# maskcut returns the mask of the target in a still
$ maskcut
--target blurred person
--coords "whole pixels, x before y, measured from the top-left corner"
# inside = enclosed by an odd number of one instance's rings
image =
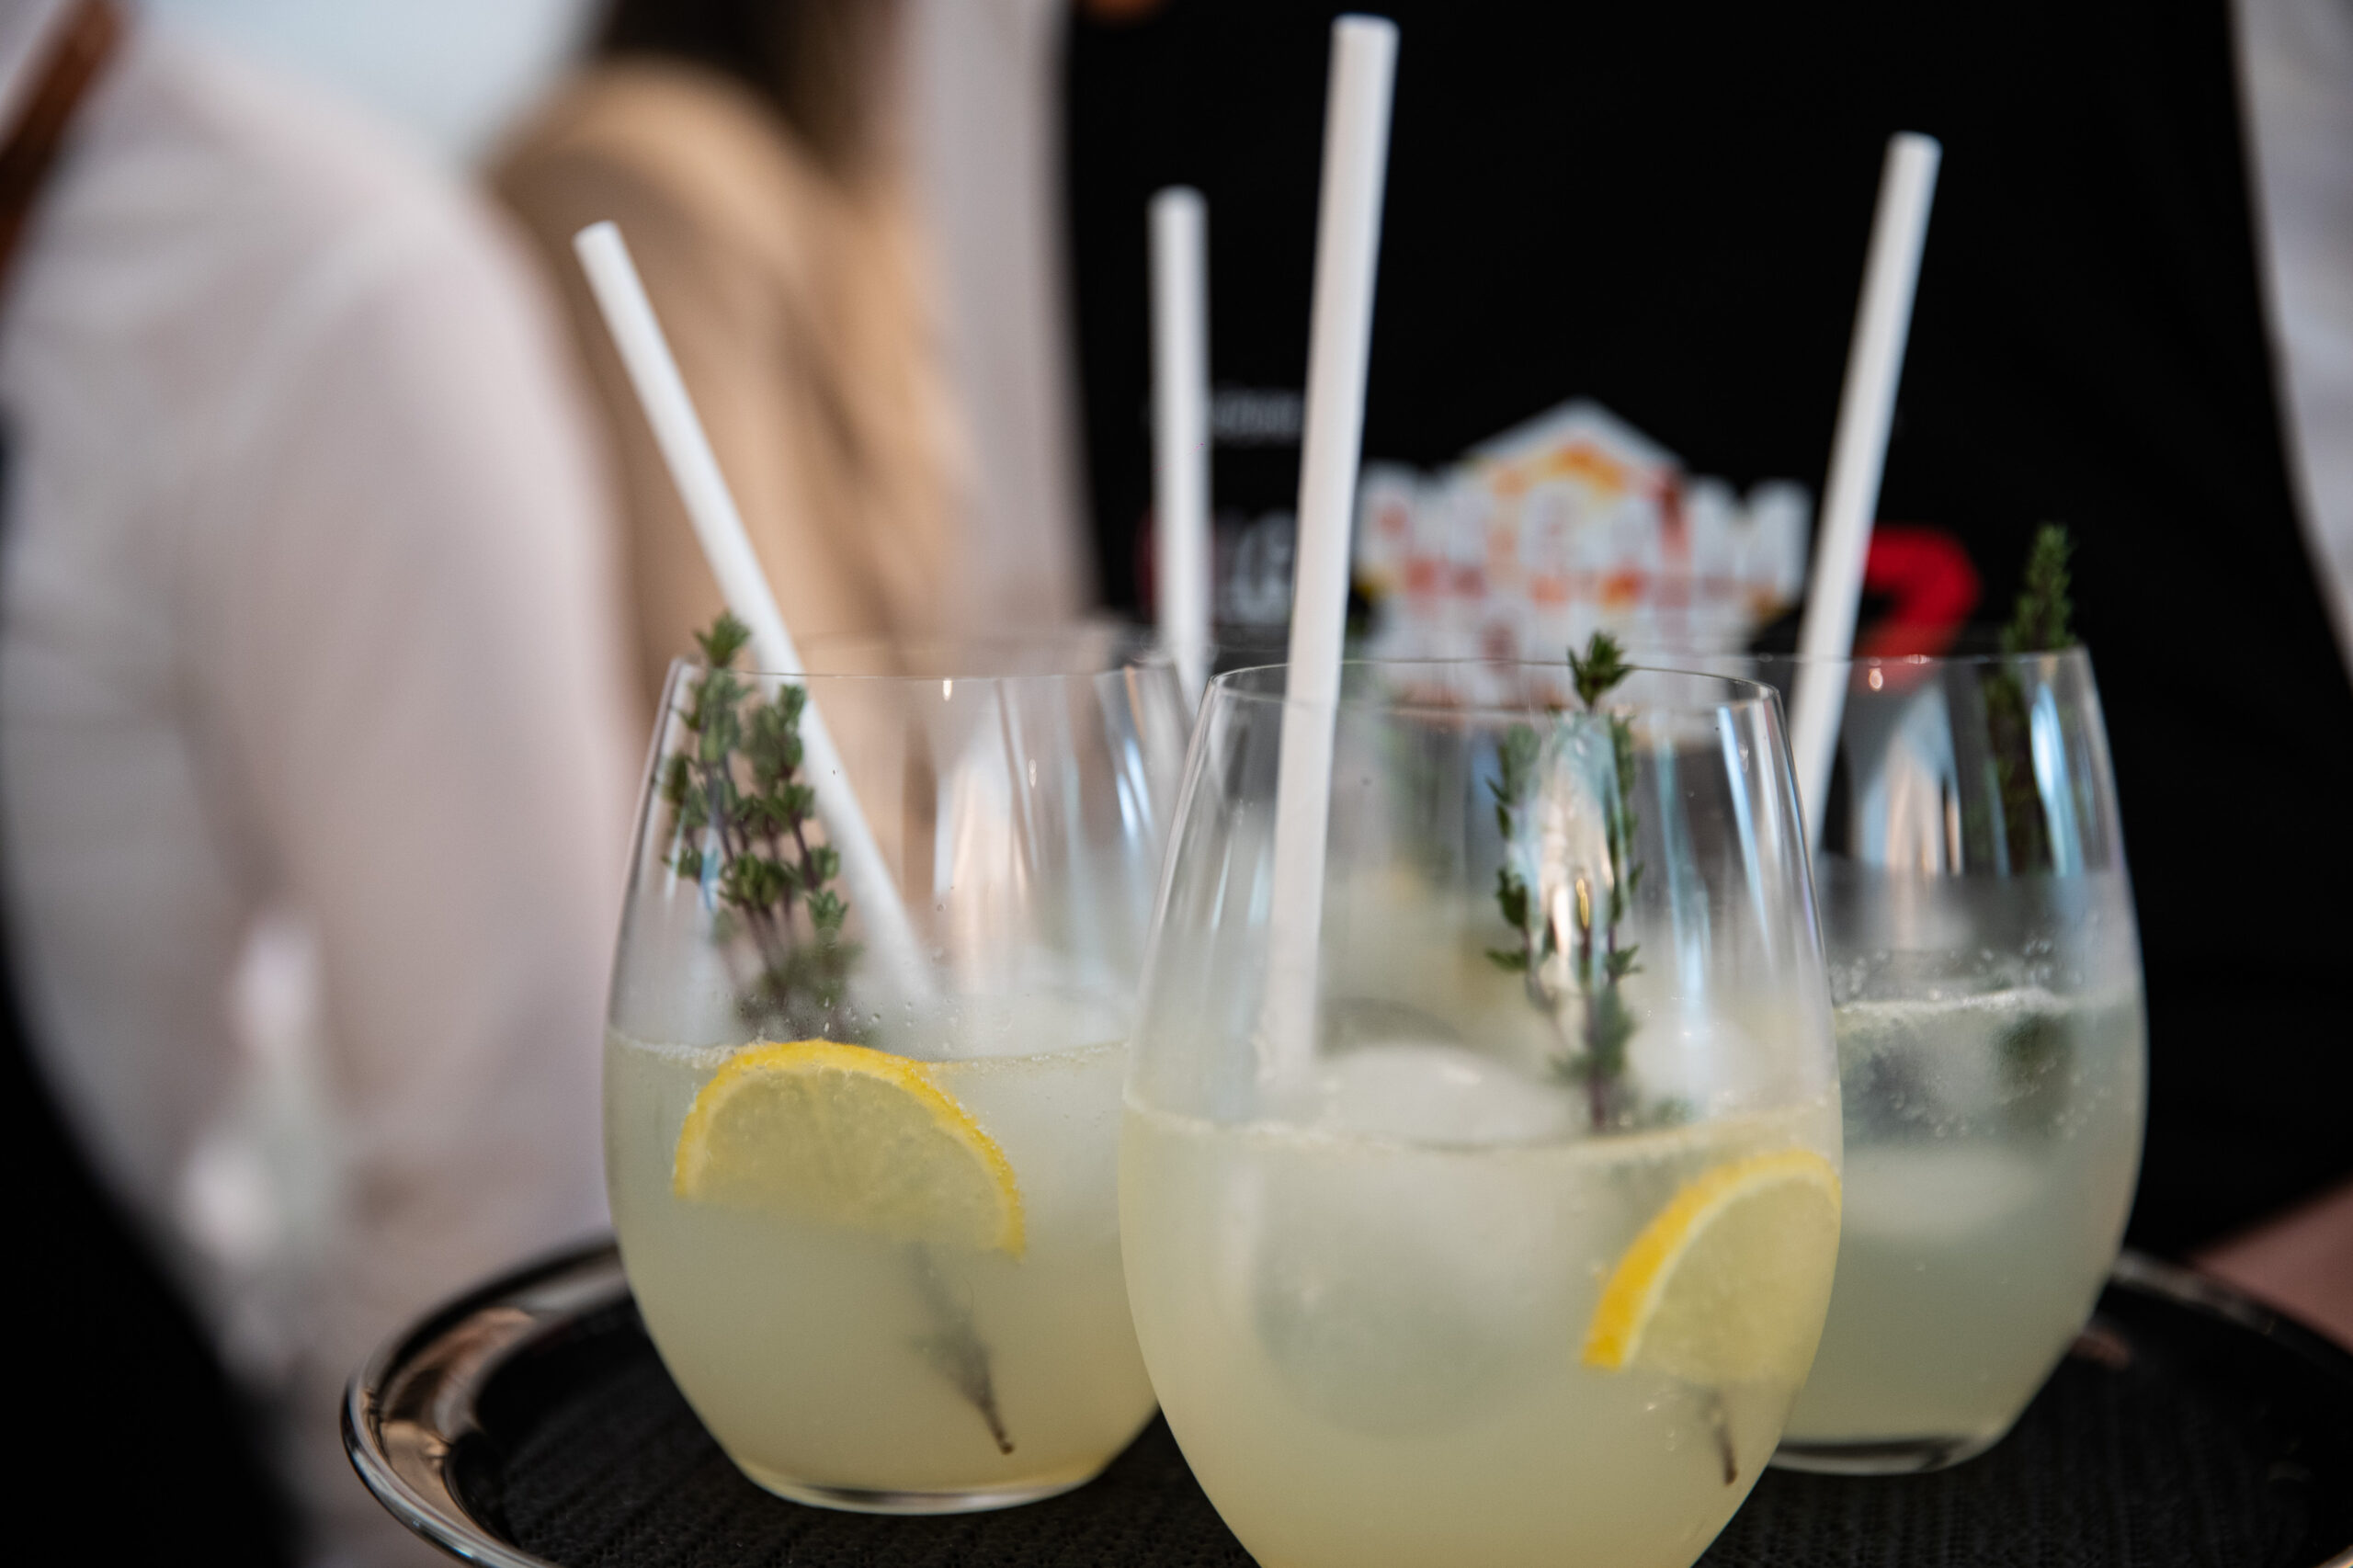
[[[838,634],[925,638],[978,620],[965,586],[962,455],[894,115],[901,6],[894,0],[618,0],[598,35],[595,59],[515,139],[494,175],[496,188],[529,228],[572,304],[575,333],[596,376],[627,503],[626,571],[634,608],[642,698],[650,709],[669,663],[722,607],[720,594],[573,256],[573,234],[597,220],[616,220],[630,245],[790,626],[801,641]]]
[[[2238,66],[2277,367],[2301,508],[2317,557],[2332,582],[2338,640],[2353,664],[2353,165],[2341,154],[2353,138],[2353,10],[2335,0],[2234,0]]]
[[[112,1504],[73,1509],[126,1553],[157,1536],[217,1557],[270,1561],[266,1526],[215,1496],[176,1517],[155,1506],[239,1434],[173,1402],[206,1378],[150,1375],[191,1343],[180,1294],[269,1424],[313,1562],[437,1562],[374,1504],[339,1451],[341,1385],[369,1348],[439,1297],[604,1222],[597,1151],[597,1036],[624,855],[631,761],[601,492],[554,320],[488,215],[364,125],[250,68],[123,18],[101,0],[0,0],[0,409],[6,448],[0,618],[0,820],[19,1074],[10,1146],[51,1162],[18,1265],[39,1286],[38,1409],[94,1437],[52,1447],[33,1472],[43,1495]],[[255,927],[283,909],[316,961],[316,1097],[292,1129],[308,1155],[245,1185],[224,1233],[216,1137],[248,1073],[229,1006]],[[109,1208],[162,1268],[142,1295],[133,1248],[105,1245]],[[48,1098],[63,1129],[16,1136]],[[96,1179],[74,1208],[74,1155]]]
[[[2293,479],[2315,561],[2331,584],[2339,644],[2353,665],[2353,166],[2342,154],[2353,132],[2353,10],[2332,0],[2234,0],[2236,52],[2277,377]],[[2353,1345],[2353,1179],[2326,1195],[2235,1233],[2198,1254],[2199,1265]]]

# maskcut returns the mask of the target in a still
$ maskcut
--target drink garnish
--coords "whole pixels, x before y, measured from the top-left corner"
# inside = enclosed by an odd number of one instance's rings
[[[2001,633],[2001,650],[2006,654],[2057,651],[2073,645],[2075,640],[2070,624],[2072,613],[2069,563],[2074,546],[2068,530],[2063,524],[2048,523],[2040,526],[2031,543],[2011,621]]]
[[[741,988],[736,1006],[747,1023],[765,1035],[858,1032],[841,1004],[858,948],[841,937],[848,905],[832,885],[840,872],[839,852],[818,837],[815,790],[802,776],[803,752],[798,725],[807,702],[806,687],[784,682],[770,699],[732,667],[749,642],[749,629],[727,612],[697,637],[705,665],[676,715],[688,738],[662,764],[659,790],[672,812],[672,849],[665,861],[677,875],[700,882],[721,911],[712,937],[725,948],[741,933],[758,957],[756,971]]]
[[[2027,696],[2014,670],[1997,665],[1988,669],[1984,680],[1988,741],[1994,763],[2006,869],[2012,874],[2049,869],[2052,851],[2040,792],[2034,767]],[[2008,656],[2059,651],[2074,645],[2068,561],[2074,546],[2064,525],[2047,523],[2039,528],[2032,540],[2010,623],[2000,632],[2000,652]]]
[[[1840,1182],[1830,1162],[1809,1149],[1790,1149],[1722,1163],[1687,1182],[1622,1253],[1597,1302],[1581,1352],[1584,1364],[1608,1372],[1639,1369],[1663,1373],[1706,1391],[1727,1486],[1740,1474],[1722,1394],[1733,1384],[1764,1382],[1784,1384],[1791,1393],[1803,1382],[1822,1319],[1822,1293],[1839,1237]]]
[[[904,1241],[1021,1256],[1026,1245],[1024,1212],[1015,1172],[999,1147],[962,1106],[939,1087],[926,1064],[870,1048],[816,1040],[756,1045],[738,1052],[700,1089],[683,1124],[674,1164],[674,1189],[680,1198],[780,1214]]]
[[[1520,937],[1518,948],[1488,949],[1489,959],[1506,971],[1522,974],[1529,998],[1552,1025],[1564,1048],[1552,1065],[1559,1076],[1585,1087],[1592,1126],[1597,1129],[1623,1123],[1632,1115],[1624,1092],[1628,1044],[1640,1025],[1622,994],[1622,981],[1640,971],[1638,944],[1620,942],[1620,925],[1643,872],[1631,855],[1637,821],[1631,805],[1635,772],[1631,718],[1620,712],[1603,712],[1599,701],[1631,672],[1615,638],[1597,631],[1582,657],[1572,649],[1568,656],[1575,688],[1587,711],[1571,722],[1589,724],[1597,716],[1605,722],[1609,764],[1599,779],[1607,885],[1597,891],[1589,875],[1574,873],[1566,900],[1547,900],[1531,892],[1526,871],[1509,857],[1498,871],[1496,901],[1504,918]],[[1489,781],[1499,828],[1508,846],[1528,837],[1543,744],[1534,728],[1518,724],[1506,733],[1499,748],[1500,777]],[[1565,934],[1570,973],[1585,1004],[1579,1039],[1572,1040],[1563,1017],[1566,997],[1547,969],[1563,949]]]
[[[1001,1149],[964,1108],[940,1087],[927,1065],[869,1047],[815,1040],[756,1045],[737,1053],[700,1089],[685,1119],[673,1160],[673,1188],[682,1199],[790,1217],[907,1243],[913,1285],[934,1328],[915,1346],[980,1414],[1001,1454],[1014,1451],[994,1391],[988,1349],[977,1335],[969,1306],[941,1275],[940,1251],[1021,1256],[1026,1248],[1025,1213],[1016,1176]]]
[[[798,1215],[908,1242],[914,1287],[934,1327],[915,1346],[981,1415],[1000,1452],[1013,1452],[970,1303],[944,1283],[935,1247],[994,1250],[1018,1258],[1026,1238],[1017,1185],[1001,1149],[917,1062],[858,1044],[807,1040],[751,1047],[733,1059],[700,1092],[680,1134],[673,1176],[678,1196]],[[754,1030],[770,1038],[864,1032],[845,998],[859,949],[842,936],[849,906],[833,885],[840,871],[839,851],[821,838],[815,790],[804,777],[801,720],[809,700],[806,686],[782,681],[771,699],[732,667],[751,641],[748,627],[725,611],[697,640],[705,664],[676,715],[688,738],[663,762],[658,787],[673,816],[670,869],[699,883],[717,909],[710,937],[725,952],[747,938],[756,967],[737,990],[736,1011]]]

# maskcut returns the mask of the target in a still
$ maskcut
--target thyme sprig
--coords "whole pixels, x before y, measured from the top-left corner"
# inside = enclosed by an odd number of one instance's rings
[[[1989,745],[1994,763],[2008,869],[2015,873],[2044,869],[2051,863],[2051,848],[2040,790],[2033,771],[2028,705],[2025,693],[2014,671],[1995,665],[1987,675],[1984,685]],[[2001,652],[2009,656],[2060,650],[2073,645],[2070,559],[2074,546],[2064,525],[2046,523],[2038,528],[2031,544],[2011,619],[1999,635]]]
[[[687,737],[664,763],[660,793],[672,812],[672,847],[666,862],[679,875],[700,882],[722,912],[712,934],[724,946],[742,934],[756,954],[756,971],[740,991],[737,1008],[748,1024],[775,1039],[851,1032],[841,1004],[858,948],[842,937],[849,905],[833,885],[840,871],[838,850],[817,838],[815,790],[804,777],[800,724],[808,700],[805,687],[785,683],[770,699],[732,667],[750,641],[746,626],[723,612],[709,631],[696,634],[705,665],[676,715]]]
[[[2057,651],[2073,645],[2070,559],[2073,552],[2073,540],[2064,524],[2047,523],[2040,526],[2032,541],[2010,622],[2001,633],[2001,650],[2006,654]]]
[[[1593,1127],[1615,1125],[1628,1111],[1624,1084],[1630,1042],[1640,1026],[1623,994],[1622,983],[1640,971],[1638,944],[1622,941],[1620,928],[1643,873],[1632,852],[1638,820],[1631,809],[1635,775],[1632,720],[1620,712],[1606,713],[1613,788],[1605,790],[1602,810],[1608,876],[1598,897],[1588,876],[1577,875],[1570,888],[1568,969],[1584,1005],[1580,1028],[1574,1038],[1563,1021],[1566,996],[1552,976],[1550,961],[1561,953],[1562,935],[1518,866],[1508,860],[1498,871],[1496,898],[1500,915],[1519,937],[1518,947],[1489,949],[1488,956],[1500,969],[1521,975],[1529,998],[1551,1024],[1563,1049],[1552,1064],[1557,1075],[1584,1088]],[[1522,841],[1537,787],[1542,744],[1533,728],[1518,724],[1506,733],[1499,751],[1499,776],[1489,782],[1499,828],[1507,845]],[[1631,673],[1616,641],[1606,632],[1595,632],[1584,654],[1569,653],[1574,686],[1588,714],[1599,713],[1601,700]]]
[[[979,1415],[1000,1455],[1011,1455],[1017,1446],[1007,1428],[994,1388],[991,1352],[979,1336],[970,1303],[946,1277],[931,1246],[917,1244],[910,1248],[913,1282],[935,1331],[916,1338],[913,1346]]]

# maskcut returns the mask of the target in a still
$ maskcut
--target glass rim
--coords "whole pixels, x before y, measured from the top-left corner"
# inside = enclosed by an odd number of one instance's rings
[[[2089,660],[2089,648],[2079,641],[2061,648],[2005,653],[1995,650],[1933,653],[1850,654],[1809,654],[1794,651],[1691,654],[1691,658],[1748,661],[1755,665],[1788,667],[1810,665],[1874,668],[1911,667],[1923,668],[2022,665],[2043,660]]]
[[[1329,701],[1293,697],[1287,692],[1247,690],[1247,678],[1290,667],[1281,662],[1243,667],[1215,675],[1205,684],[1202,710],[1213,700],[1325,711],[1375,712],[1413,717],[1524,720],[1533,716],[1568,715],[1586,710],[1564,705],[1555,708],[1525,702],[1398,700],[1394,698],[1343,695]],[[1727,690],[1716,699],[1605,703],[1590,710],[1598,712],[1629,708],[1642,713],[1699,713],[1781,706],[1781,694],[1769,683],[1713,671],[1634,662],[1627,666],[1630,673],[1710,683]],[[1571,679],[1566,662],[1468,658],[1412,660],[1367,658],[1342,660],[1341,670],[1397,670],[1541,672]]]

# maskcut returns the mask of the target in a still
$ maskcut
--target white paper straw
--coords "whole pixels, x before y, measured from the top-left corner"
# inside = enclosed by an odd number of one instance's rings
[[[1153,339],[1156,596],[1162,641],[1171,653],[1188,701],[1198,702],[1206,676],[1210,625],[1210,486],[1208,311],[1205,204],[1198,190],[1172,187],[1155,193],[1149,209]]]
[[[1256,1041],[1262,1070],[1278,1084],[1296,1085],[1313,1065],[1319,946],[1334,736],[1348,577],[1349,541],[1360,449],[1378,245],[1398,29],[1387,19],[1344,15],[1334,23],[1312,322],[1286,703],[1282,721],[1269,912],[1267,986]]]
[[[1844,659],[1851,654],[1861,585],[1941,150],[1931,137],[1905,131],[1889,139],[1800,634],[1791,716],[1791,755],[1810,845],[1819,843],[1846,692],[1847,668],[1811,661]]]
[[[762,671],[798,672],[801,663],[626,244],[616,224],[602,221],[575,234],[574,248],[728,608],[750,630],[753,664]],[[850,902],[865,925],[869,949],[881,965],[895,1000],[927,1001],[933,990],[915,932],[813,694],[800,725],[806,768],[829,839],[838,852]]]

